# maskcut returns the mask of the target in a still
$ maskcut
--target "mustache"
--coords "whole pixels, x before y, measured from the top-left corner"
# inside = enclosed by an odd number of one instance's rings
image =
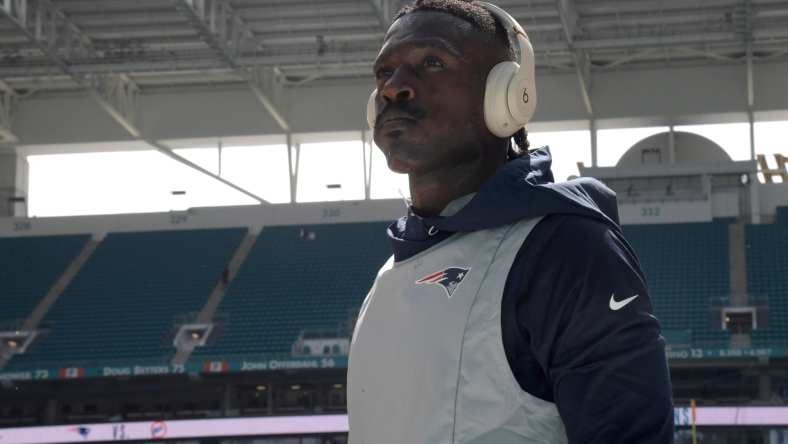
[[[386,105],[376,117],[375,124],[376,129],[380,127],[385,121],[398,118],[406,118],[416,120],[420,120],[426,116],[426,110],[418,106],[406,102],[402,103],[393,103],[393,102]]]

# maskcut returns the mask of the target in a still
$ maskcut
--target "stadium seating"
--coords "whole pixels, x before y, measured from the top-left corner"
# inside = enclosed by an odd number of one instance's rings
[[[758,300],[768,301],[769,309],[769,322],[767,327],[753,331],[753,345],[757,347],[788,347],[788,223],[753,225],[747,226],[746,232],[747,246],[747,260],[748,292]]]
[[[219,316],[225,322],[214,344],[196,350],[192,358],[242,356],[266,353],[289,353],[292,345],[302,329],[331,329],[348,319],[350,313],[355,314],[369,289],[377,271],[391,253],[385,232],[386,222],[323,225],[269,227],[263,229],[260,236],[230,287],[218,311]]]
[[[788,225],[788,206],[784,206],[782,207],[777,207],[776,212],[776,222],[782,225]]]
[[[38,368],[53,365],[106,365],[118,360],[122,362],[165,362],[174,351],[170,335],[175,317],[200,310],[247,230],[227,229],[121,233],[112,233],[108,235],[49,312],[42,323],[51,330],[24,354],[15,356],[10,363],[11,369]]]
[[[0,307],[0,324],[17,323],[27,318],[38,303],[71,262],[79,253],[90,237],[89,235],[70,235],[66,236],[51,236],[0,238]]]
[[[24,354],[12,358],[8,370],[68,365],[108,365],[114,362],[166,362],[174,351],[171,342],[175,318],[199,311],[245,233],[245,228],[109,234],[44,319],[42,326],[50,330]],[[301,331],[335,329],[356,313],[377,271],[391,253],[383,222],[297,226],[277,226],[264,228],[217,310],[217,333],[191,356],[195,360],[288,353]],[[679,346],[728,348],[729,334],[715,327],[710,319],[713,305],[729,295],[728,246],[728,221],[706,223],[624,226],[625,235],[637,252],[647,278],[655,311],[669,343]],[[88,239],[88,235],[0,239],[0,283],[4,309],[0,321],[25,318]],[[770,325],[753,332],[753,346],[787,346],[788,337],[788,224],[747,226],[748,289],[753,296],[770,300]]]
[[[689,329],[693,347],[727,347],[728,333],[713,327],[710,317],[711,304],[729,295],[728,226],[725,222],[708,223],[696,223],[624,226],[625,235],[636,251],[646,276],[655,313],[661,322],[664,330],[680,331]]]

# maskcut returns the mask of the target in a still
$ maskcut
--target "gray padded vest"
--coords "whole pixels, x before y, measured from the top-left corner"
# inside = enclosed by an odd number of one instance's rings
[[[499,444],[567,443],[566,433],[555,404],[534,397],[522,390],[511,372],[503,347],[501,325],[501,304],[506,278],[517,253],[538,219],[533,219],[494,229],[458,234],[415,256],[397,263],[391,259],[383,266],[362,306],[351,343],[348,377],[348,403],[351,444],[446,444],[450,443]]]

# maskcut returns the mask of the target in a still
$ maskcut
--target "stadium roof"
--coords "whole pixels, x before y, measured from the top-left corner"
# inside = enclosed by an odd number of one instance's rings
[[[261,68],[288,84],[303,84],[324,79],[370,77],[371,66],[392,13],[400,6],[397,0],[6,0],[0,4],[0,80],[16,91],[81,88],[94,74],[127,74],[132,82],[142,88],[190,84],[235,83],[249,81],[255,68]],[[544,71],[575,72],[618,69],[636,66],[660,67],[688,64],[744,63],[749,48],[756,61],[788,59],[788,3],[781,0],[501,0],[497,3],[515,16],[526,28],[536,49],[538,67]]]

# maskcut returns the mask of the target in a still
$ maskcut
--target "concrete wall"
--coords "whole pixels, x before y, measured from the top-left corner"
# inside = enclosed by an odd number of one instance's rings
[[[712,195],[711,204],[714,217],[722,218],[739,217],[739,194],[736,192],[717,192]]]
[[[712,208],[710,200],[699,200],[695,201],[663,202],[653,202],[630,204],[619,204],[619,216],[623,225],[670,223],[703,222],[710,222],[712,219]]]
[[[0,217],[0,237],[72,234],[91,234],[100,239],[109,232],[126,232],[230,227],[248,227],[252,233],[258,233],[264,226],[364,222],[376,221],[389,222],[401,217],[405,212],[405,207],[401,199],[390,200],[356,201],[222,207],[197,208],[182,212],[40,218],[20,218]],[[618,204],[622,224],[650,224],[661,223],[706,222],[716,218],[738,216],[738,197],[736,193],[715,193],[710,200],[697,200],[693,201],[628,203]],[[761,207],[762,214],[774,215],[776,207],[788,205],[788,184],[760,185]]]
[[[13,203],[8,200],[13,197],[27,197],[28,181],[28,165],[25,157],[11,152],[0,152],[0,217],[8,217],[22,215],[26,214],[26,203]]]
[[[100,239],[109,232],[127,232],[231,227],[248,227],[252,233],[258,233],[264,225],[297,225],[381,221],[389,222],[405,214],[405,207],[401,199],[362,202],[343,202],[309,203],[273,205],[252,205],[248,206],[197,208],[182,212],[88,216],[37,218],[0,218],[0,237],[72,234],[91,234]]]
[[[776,208],[782,206],[788,206],[788,184],[759,184],[759,195],[760,211],[762,215],[768,215],[773,216],[776,212]]]
[[[593,72],[591,94],[599,128],[609,127],[714,122],[746,119],[745,70],[743,65],[712,66]],[[283,133],[245,86],[189,89],[144,90],[139,98],[140,110],[137,120],[142,130],[154,138],[167,139],[277,134]],[[39,93],[21,101],[14,117],[13,130],[21,140],[20,145],[54,144],[130,140],[125,131],[83,93]],[[374,83],[370,78],[331,84],[319,83],[285,89],[281,109],[289,121],[294,132],[335,131],[358,131],[365,128],[364,106]],[[542,72],[538,77],[540,100],[534,123],[587,120],[575,74]],[[788,92],[784,79],[788,78],[788,63],[755,65],[756,111],[773,111],[788,110]]]
[[[643,165],[643,150],[658,149],[660,153],[659,162],[655,158],[649,157],[647,162],[667,164],[672,163],[697,163],[730,162],[731,158],[721,147],[712,141],[698,134],[677,131],[673,132],[674,144],[673,153],[671,153],[670,142],[670,132],[664,132],[650,136],[636,143],[621,158],[615,166],[620,167],[639,167]]]

